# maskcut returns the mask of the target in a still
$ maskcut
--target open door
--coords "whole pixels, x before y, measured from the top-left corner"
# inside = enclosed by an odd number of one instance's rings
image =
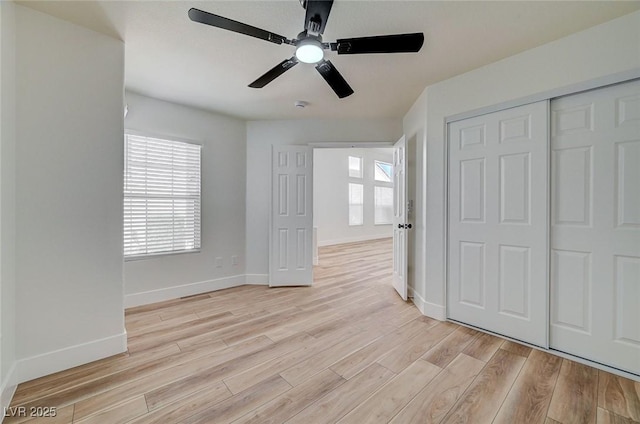
[[[312,247],[312,148],[305,146],[274,146],[272,152],[272,191],[271,214],[270,243],[270,262],[269,283],[270,287],[283,286],[310,286],[313,280]]]
[[[407,270],[408,266],[407,261],[408,239],[406,233],[411,227],[411,224],[407,223],[407,205],[406,201],[407,197],[406,170],[406,145],[404,135],[394,146],[393,173],[394,192],[393,219],[393,273],[392,284],[401,297],[406,301],[408,297],[407,291]]]

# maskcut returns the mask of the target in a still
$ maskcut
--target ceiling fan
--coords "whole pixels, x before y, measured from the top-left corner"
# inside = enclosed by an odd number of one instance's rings
[[[324,50],[337,51],[337,54],[396,53],[418,52],[421,48],[425,39],[423,33],[412,33],[340,39],[333,43],[324,43],[322,37],[334,0],[300,0],[301,5],[306,9],[305,23],[304,30],[292,39],[246,24],[194,8],[189,9],[188,16],[192,21],[220,28],[261,39],[277,44],[288,44],[296,47],[294,56],[281,62],[249,85],[253,88],[262,88],[300,62],[316,64],[315,67],[340,99],[353,94],[353,90],[330,61],[324,59]]]

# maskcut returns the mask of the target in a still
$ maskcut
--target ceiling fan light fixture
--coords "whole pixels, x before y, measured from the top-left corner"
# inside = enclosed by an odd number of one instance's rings
[[[296,58],[301,62],[306,63],[316,63],[322,60],[324,56],[324,50],[321,42],[315,39],[311,38],[307,38],[300,41],[297,46],[295,53]]]

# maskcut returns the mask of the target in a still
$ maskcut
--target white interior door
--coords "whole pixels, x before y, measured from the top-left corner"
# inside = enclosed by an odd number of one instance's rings
[[[392,224],[393,228],[393,273],[392,282],[393,286],[405,302],[408,297],[407,271],[408,239],[406,232],[411,228],[411,224],[407,222],[407,207],[406,203],[407,195],[406,172],[406,146],[405,139],[403,136],[394,146],[393,173],[393,191],[394,195]]]
[[[551,347],[640,375],[640,80],[569,96],[552,101],[552,188],[551,269]]]
[[[544,347],[548,346],[548,155],[548,102],[544,101],[455,122],[449,124],[448,278],[447,287],[448,317],[455,320]]]
[[[312,151],[310,147],[304,146],[274,146],[272,152],[272,194],[270,244],[270,265],[269,286],[307,286],[312,284],[313,276],[312,251],[312,227],[313,223],[312,208]]]

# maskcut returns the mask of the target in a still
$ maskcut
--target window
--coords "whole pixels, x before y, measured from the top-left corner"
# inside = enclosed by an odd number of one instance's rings
[[[363,188],[363,184],[349,183],[349,226],[363,225],[363,211],[364,207]]]
[[[194,144],[126,134],[125,139],[124,212],[124,255],[129,258],[164,253],[196,251],[200,249],[201,197],[201,146]]]
[[[375,181],[386,182],[392,182],[392,164],[376,160],[374,164],[374,177]]]
[[[349,225],[354,226],[363,225],[364,219],[364,186],[360,183],[349,183]],[[362,157],[348,156],[348,162],[349,178],[363,179],[363,161]]]
[[[383,225],[392,224],[393,212],[393,189],[392,184],[393,172],[393,168],[390,163],[374,160],[374,178],[375,182],[374,193],[374,225]]]
[[[356,178],[363,178],[363,173],[362,158],[360,157],[349,156],[348,158],[349,164],[349,177]]]
[[[379,225],[392,224],[393,212],[393,187],[374,186],[374,221],[375,225]]]

